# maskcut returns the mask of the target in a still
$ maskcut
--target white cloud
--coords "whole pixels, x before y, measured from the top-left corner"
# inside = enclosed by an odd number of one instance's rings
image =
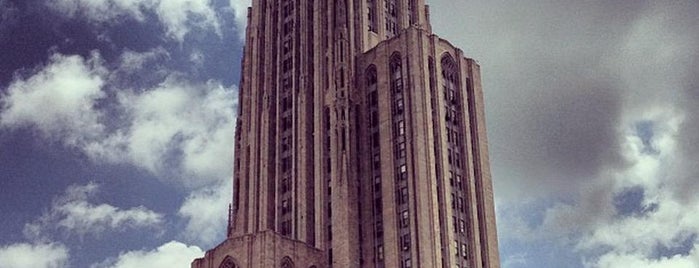
[[[19,243],[6,246],[0,246],[0,268],[58,268],[65,267],[69,257],[69,252],[67,248],[60,244],[37,244],[35,245],[23,243]]]
[[[150,251],[140,250],[122,253],[115,259],[111,260],[107,260],[102,263],[95,264],[90,267],[95,268],[139,268],[143,267],[158,268],[186,268],[190,267],[190,263],[196,258],[202,257],[204,253],[199,247],[193,246],[188,246],[180,242],[172,241],[162,245],[156,249]]]
[[[83,17],[95,23],[115,23],[125,18],[130,18],[139,21],[144,21],[149,13],[154,13],[165,29],[168,36],[180,42],[184,41],[185,35],[194,29],[211,29],[220,35],[220,24],[211,0],[49,0],[48,6],[68,17]]]
[[[229,177],[231,173],[232,147],[234,133],[233,108],[235,104],[233,93],[214,81],[207,84],[193,84],[181,79],[171,76],[157,87],[141,93],[121,93],[119,102],[131,119],[130,126],[110,138],[107,142],[91,148],[87,151],[94,156],[104,156],[108,159],[121,159],[156,173],[162,172],[172,157],[186,176],[195,176],[203,181],[197,182],[191,178],[188,182],[195,186],[212,182],[224,177]]]
[[[53,55],[49,64],[29,78],[18,77],[12,82],[1,100],[0,127],[10,128],[27,127],[37,129],[46,136],[82,151],[95,161],[130,164],[144,169],[164,179],[171,179],[193,188],[214,183],[231,176],[232,148],[234,133],[234,108],[236,102],[233,90],[224,87],[218,82],[192,83],[175,72],[167,75],[162,82],[151,88],[126,90],[120,90],[115,93],[117,99],[106,99],[113,86],[110,82],[123,80],[120,76],[143,70],[151,61],[168,55],[164,51],[157,49],[143,53],[125,52],[115,70],[106,69],[96,52],[89,60],[78,56]],[[97,106],[102,101],[110,103],[112,109],[107,110]],[[167,72],[166,68],[155,68],[154,72]]]
[[[239,32],[244,36],[245,29],[247,22],[248,9],[251,5],[251,0],[230,0],[229,2],[231,7],[233,8],[234,14],[238,28]]]
[[[214,185],[191,193],[180,208],[178,214],[187,220],[187,225],[183,231],[182,234],[186,240],[198,243],[209,247],[217,244],[226,235],[227,219],[227,210],[231,200],[231,180],[224,180],[223,183]]]
[[[54,54],[43,69],[27,79],[19,77],[11,84],[0,101],[1,107],[0,126],[11,127],[34,126],[45,135],[54,139],[63,140],[66,144],[76,146],[103,133],[103,126],[98,122],[103,115],[94,108],[99,100],[106,96],[101,89],[105,83],[103,76],[107,72],[102,66],[101,57],[94,52],[90,59],[85,59],[80,56],[66,56],[59,54]]]
[[[68,188],[65,194],[54,201],[50,210],[36,221],[25,226],[25,234],[30,238],[42,240],[49,230],[61,230],[69,234],[77,234],[81,236],[88,234],[98,235],[107,230],[123,230],[129,228],[141,228],[145,227],[156,228],[163,222],[163,216],[144,207],[136,207],[128,209],[121,209],[108,204],[93,204],[88,200],[98,192],[99,185],[92,183],[85,185],[75,185]]]

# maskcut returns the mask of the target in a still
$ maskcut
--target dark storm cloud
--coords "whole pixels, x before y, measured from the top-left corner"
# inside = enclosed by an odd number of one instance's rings
[[[628,55],[630,33],[637,30],[640,21],[662,10],[667,10],[665,26],[674,36],[696,31],[692,14],[696,14],[696,4],[680,2],[619,1],[428,1],[433,7],[433,27],[437,33],[458,43],[468,55],[481,62],[486,103],[490,147],[496,186],[504,200],[535,192],[546,194],[559,191],[564,195],[580,183],[595,178],[603,171],[626,166],[620,152],[621,134],[627,111],[642,103],[629,103],[647,96],[643,103],[653,103],[677,94],[677,90],[650,88],[629,88],[628,77],[644,72],[654,72],[662,86],[664,74],[668,69],[661,65],[652,66],[634,53],[625,58],[619,55]],[[459,29],[452,25],[465,25]],[[520,189],[527,189],[527,193],[522,193]]]

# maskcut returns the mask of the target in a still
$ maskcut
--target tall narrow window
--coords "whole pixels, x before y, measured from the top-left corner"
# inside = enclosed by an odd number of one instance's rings
[[[409,214],[407,210],[405,210],[401,213],[400,222],[400,227],[402,228],[406,228],[408,227],[409,219]]]
[[[410,248],[410,234],[404,234],[401,238],[401,249],[404,251],[408,251]]]
[[[380,238],[383,236],[383,230],[382,221],[378,220],[380,221],[376,221],[375,228],[375,237]]]
[[[377,75],[375,65],[374,67],[373,65],[369,67],[366,72],[367,86],[370,87],[375,86],[377,82]]]
[[[405,124],[403,120],[401,120],[396,123],[395,135],[398,136],[404,136],[405,134]]]
[[[458,67],[451,55],[447,54],[442,57],[441,63],[442,71],[442,78],[445,101],[448,104],[453,104],[455,109],[461,105],[459,99],[460,93],[458,90],[460,82],[459,80]]]
[[[383,260],[384,256],[384,249],[382,245],[378,245],[376,249],[376,258],[379,260]]]
[[[402,189],[401,187],[399,194],[398,193],[398,198],[399,204],[403,204],[407,203],[408,199],[408,191],[407,187],[403,187]]]
[[[390,68],[391,88],[393,93],[400,93],[403,88],[403,83],[401,57],[397,52],[391,57],[390,62]]]
[[[405,164],[401,164],[398,168],[398,178],[399,180],[403,180],[407,178],[407,168]]]
[[[399,31],[398,24],[398,10],[397,5],[398,5],[396,0],[385,0],[385,20],[386,36],[390,38],[396,35]]]
[[[376,0],[367,0],[367,12],[368,30],[375,33],[377,32],[376,21]]]

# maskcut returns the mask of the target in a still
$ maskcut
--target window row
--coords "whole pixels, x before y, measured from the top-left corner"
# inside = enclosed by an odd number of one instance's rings
[[[448,163],[451,165],[453,165],[459,168],[461,168],[463,163],[463,160],[460,153],[455,150],[453,151],[450,149],[448,149]]]
[[[405,134],[405,122],[402,120],[400,120],[396,122],[394,128],[394,136],[398,137],[400,136],[404,136]]]
[[[448,87],[450,86],[445,85],[444,90],[445,99],[447,102],[447,104],[453,105],[458,107],[460,103],[457,91],[453,88]]]
[[[467,244],[463,243],[461,243],[457,240],[455,240],[455,256],[461,256],[465,259],[468,259],[468,248]]]
[[[406,145],[405,141],[399,141],[395,146],[395,157],[399,159],[402,158],[406,157]]]
[[[463,136],[459,131],[455,130],[453,130],[449,127],[446,128],[447,136],[447,142],[450,143],[455,144],[453,145],[460,146],[462,143],[463,145]]]
[[[401,247],[400,247],[402,251],[409,251],[411,242],[410,235],[409,233],[407,234],[403,234],[400,239],[400,243]]]
[[[394,95],[395,100],[394,101],[393,110],[393,114],[395,115],[399,115],[403,114],[404,110],[404,101],[402,97],[402,94],[398,93]]]
[[[460,123],[460,114],[458,110],[455,107],[451,106],[446,106],[445,109],[445,121],[453,123],[455,125],[459,125]]]
[[[452,200],[451,205],[452,209],[459,211],[463,213],[466,213],[467,205],[464,201],[464,198],[462,197],[457,197],[453,192],[451,195]]]
[[[453,216],[452,218],[455,232],[463,234],[467,233],[466,232],[466,221],[457,217]]]
[[[396,177],[397,181],[401,181],[407,179],[407,168],[405,164],[400,164],[397,169],[397,173]]]
[[[452,171],[450,171],[449,174],[449,180],[450,186],[454,187],[456,189],[461,190],[465,190],[465,181],[464,181],[462,176],[458,174],[456,174]]]
[[[377,153],[373,155],[372,160],[372,168],[376,170],[379,170],[381,165],[380,159],[380,155]]]
[[[399,205],[407,204],[408,200],[408,188],[406,187],[402,187],[398,190],[396,190],[396,200]]]

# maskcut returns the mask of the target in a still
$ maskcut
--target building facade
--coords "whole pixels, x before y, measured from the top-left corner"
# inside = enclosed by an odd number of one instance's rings
[[[236,127],[233,194],[227,239],[191,264],[192,268],[249,267],[391,267],[499,267],[498,248],[479,65],[448,42],[432,33],[428,9],[423,0],[254,0],[249,12],[240,86],[238,119]]]

